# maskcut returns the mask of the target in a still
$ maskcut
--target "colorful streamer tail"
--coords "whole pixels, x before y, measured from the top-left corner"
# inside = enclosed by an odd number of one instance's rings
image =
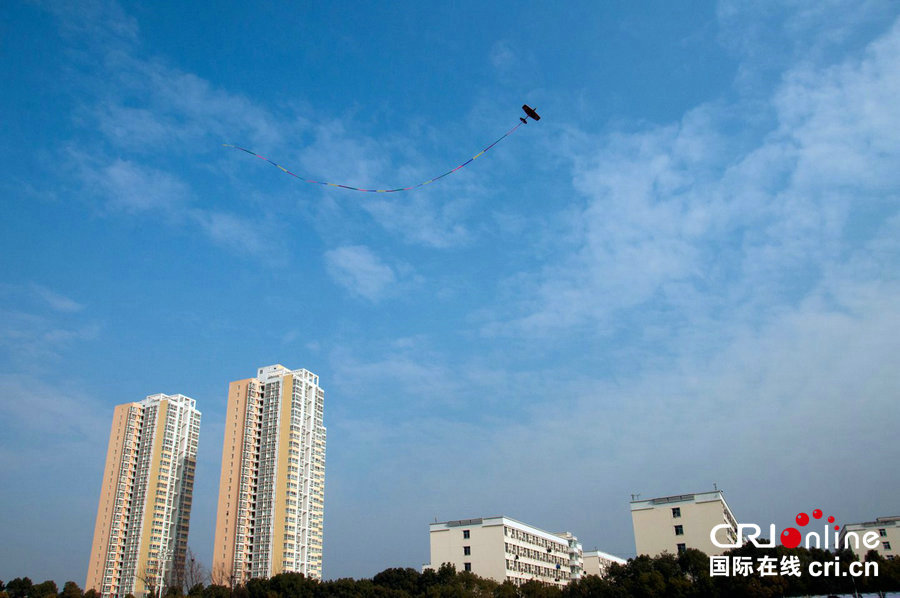
[[[355,191],[373,193],[390,193],[413,190],[435,182],[463,168],[484,154],[504,139],[509,136],[525,123],[527,119],[520,119],[521,121],[495,141],[467,160],[450,170],[431,179],[412,186],[389,189],[372,189],[360,188],[348,185],[312,180],[296,174],[279,164],[251,150],[232,144],[223,144],[223,146],[242,151],[268,162],[285,173],[306,183],[335,187]]]

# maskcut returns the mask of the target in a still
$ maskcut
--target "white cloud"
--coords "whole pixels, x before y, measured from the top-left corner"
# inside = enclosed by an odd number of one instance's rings
[[[280,142],[283,132],[297,132],[299,121],[277,123],[276,116],[242,96],[215,87],[207,81],[193,74],[168,66],[157,60],[147,60],[123,55],[110,65],[110,89],[87,113],[111,146],[140,154],[158,152],[161,148],[178,155],[201,151],[205,148],[220,148],[222,143],[236,142],[253,146],[270,146]],[[140,98],[137,107],[134,98]]]
[[[34,293],[40,297],[44,301],[55,311],[71,313],[80,311],[84,309],[84,305],[81,304],[66,296],[40,285],[34,284],[31,287]]]
[[[186,213],[214,243],[236,252],[263,258],[265,263],[271,266],[282,266],[286,260],[280,236],[276,233],[280,228],[274,223],[256,218],[241,217],[230,213],[212,210],[205,210],[193,208]]]
[[[714,313],[715,327],[730,319],[752,318],[781,305],[790,306],[810,291],[825,266],[838,260],[870,237],[855,238],[849,230],[857,213],[880,214],[882,223],[898,211],[898,203],[886,199],[900,196],[900,146],[893,131],[900,130],[900,116],[895,99],[900,93],[900,75],[895,67],[900,51],[900,26],[895,25],[887,35],[869,46],[861,56],[827,68],[803,67],[789,71],[768,105],[776,119],[774,128],[759,133],[760,143],[747,149],[744,137],[727,140],[717,132],[745,106],[705,105],[690,112],[678,123],[634,133],[611,133],[598,140],[599,151],[575,158],[574,186],[588,201],[572,223],[571,237],[580,241],[578,251],[546,267],[536,286],[522,293],[533,301],[521,305],[524,315],[509,324],[488,324],[488,332],[519,330],[528,334],[544,334],[588,323],[610,333],[624,317],[648,317],[648,305],[663,310],[675,325]]]
[[[84,177],[94,182],[102,189],[107,200],[105,205],[112,210],[119,210],[129,213],[137,213],[154,210],[171,214],[189,201],[189,187],[175,176],[163,171],[121,159],[117,159],[98,171],[92,170],[84,170]]]
[[[137,27],[127,28],[128,20],[116,4],[93,3],[89,18],[56,8],[61,20],[79,24],[71,32],[87,32],[94,20],[108,19],[112,28],[132,31],[115,43],[102,36],[86,50],[103,68],[103,79],[93,83],[95,97],[75,111],[75,121],[99,137],[89,155],[79,149],[84,143],[74,144],[69,157],[90,194],[100,190],[109,209],[133,215],[165,215],[171,224],[189,220],[217,244],[243,216],[225,211],[201,209],[195,198],[207,196],[215,186],[198,183],[234,176],[232,185],[221,189],[226,194],[249,183],[235,176],[235,164],[275,185],[288,181],[284,174],[222,148],[222,143],[233,143],[256,150],[304,177],[362,187],[388,187],[414,184],[438,173],[416,166],[426,161],[419,153],[421,141],[435,142],[434,131],[421,124],[413,124],[407,132],[376,139],[365,134],[365,123],[355,111],[338,118],[299,104],[275,108],[217,86],[199,76],[167,64],[163,59],[146,55],[139,42]],[[345,210],[347,192],[328,188],[325,200],[302,208],[313,213],[308,219],[327,237],[356,219],[360,209],[386,231],[410,244],[446,248],[464,243],[470,238],[465,222],[474,196],[483,191],[476,185],[458,180],[453,188],[434,193],[424,189],[414,194],[395,194],[388,198],[357,195]],[[286,207],[286,202],[263,196],[257,185],[240,194],[240,202],[265,202],[268,213]],[[253,235],[249,226],[239,248],[252,255],[264,255],[263,242],[274,242],[271,229],[266,239]],[[332,219],[342,221],[339,227],[331,226]]]
[[[508,70],[514,66],[516,62],[516,56],[508,42],[504,40],[499,40],[492,45],[490,52],[490,61],[495,68],[502,71]]]
[[[7,536],[18,540],[13,544],[0,547],[0,564],[11,578],[13,570],[29,570],[36,579],[72,579],[63,576],[83,569],[86,554],[72,545],[87,545],[93,532],[93,516],[97,508],[97,496],[102,476],[103,461],[113,412],[109,406],[100,404],[94,396],[70,380],[62,381],[46,363],[30,364],[30,374],[0,374],[0,419],[4,424],[4,432],[0,437],[0,476],[4,481],[0,493],[0,502],[4,505],[0,519]],[[68,543],[56,542],[57,537],[72,538]],[[78,488],[77,492],[61,492],[60,488]]]
[[[280,228],[277,224],[255,215],[243,216],[219,210],[196,207],[198,201],[191,186],[174,174],[130,160],[117,159],[105,166],[97,157],[75,154],[77,167],[85,184],[97,194],[107,215],[118,214],[145,217],[149,215],[157,216],[170,226],[194,225],[214,243],[237,253],[266,258],[267,263],[277,265],[284,264],[283,244],[277,234]]]
[[[63,351],[75,343],[96,338],[101,328],[97,322],[86,320],[82,312],[85,306],[56,291],[35,283],[19,284],[0,284],[0,361],[4,361],[10,366],[32,370],[38,365],[58,358]]]
[[[374,302],[383,298],[395,290],[397,282],[397,276],[391,267],[383,262],[367,246],[344,246],[324,252],[324,256],[328,273],[337,283],[356,295]]]
[[[376,140],[355,129],[348,130],[348,123],[332,119],[311,127],[308,132],[313,138],[298,154],[297,166],[308,178],[345,184],[362,188],[390,189],[417,184],[439,174],[440,166],[424,168],[419,166],[425,159],[419,152],[420,145],[435,134],[427,127],[415,127],[411,131]],[[410,244],[438,248],[448,248],[466,243],[471,236],[465,222],[474,198],[485,192],[478,184],[455,177],[453,181],[442,180],[438,189],[431,186],[413,191],[388,194],[357,194],[329,189],[328,203],[320,207],[317,220],[348,219],[343,209],[336,215],[326,211],[347,204],[356,212],[362,209],[384,230]]]
[[[894,19],[896,6],[889,0],[863,0],[856,2],[844,0],[829,0],[813,3],[798,0],[787,2],[768,0],[756,2],[742,2],[735,0],[720,0],[717,5],[720,43],[740,59],[736,84],[743,91],[752,93],[769,89],[767,81],[778,76],[793,65],[805,62],[818,65],[828,64],[837,55],[855,50],[857,45],[872,37],[872,31],[880,31]]]
[[[57,18],[63,32],[83,42],[95,44],[104,44],[108,47],[117,49],[129,46],[137,41],[139,33],[139,27],[136,19],[126,13],[116,2],[105,0],[85,0],[76,6],[66,2],[46,2],[41,5]]]
[[[371,200],[362,205],[363,209],[371,215],[375,221],[390,232],[398,235],[409,243],[440,249],[458,246],[467,243],[471,237],[470,231],[463,222],[467,211],[472,202],[463,194],[455,197],[451,194],[430,195],[426,193],[415,193],[405,197],[395,197],[389,200]]]

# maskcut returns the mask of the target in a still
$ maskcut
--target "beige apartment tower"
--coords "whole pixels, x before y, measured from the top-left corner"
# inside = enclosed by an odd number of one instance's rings
[[[114,411],[85,588],[97,590],[103,598],[116,597],[121,598],[128,594],[141,598],[170,584],[180,584],[180,574],[184,570],[201,415],[193,399],[180,395],[155,394],[141,401],[117,406]]]
[[[698,549],[708,555],[719,555],[728,549],[715,546],[710,539],[710,532],[715,526],[726,524],[727,528],[720,528],[716,539],[721,544],[734,543],[737,533],[737,522],[725,500],[722,491],[717,490],[710,492],[679,495],[643,500],[634,500],[630,503],[637,555],[656,556],[664,552],[678,555],[688,548]]]
[[[313,579],[322,579],[322,561],[326,430],[323,424],[324,391],[319,387],[318,376],[304,369],[290,370],[280,365],[259,368],[255,378],[236,381],[229,384],[212,569],[212,582],[233,587],[254,578],[267,578],[282,572],[299,572]]]

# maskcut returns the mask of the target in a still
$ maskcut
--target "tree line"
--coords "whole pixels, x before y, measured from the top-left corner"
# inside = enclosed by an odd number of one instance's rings
[[[855,577],[835,575],[814,577],[808,574],[810,563],[832,563],[837,556],[844,568],[856,559],[851,552],[844,550],[834,552],[816,549],[760,548],[747,544],[725,554],[729,557],[749,557],[754,563],[763,557],[779,562],[784,556],[799,561],[800,575],[762,575],[756,571],[747,575],[711,576],[709,556],[691,548],[678,555],[665,554],[655,557],[639,556],[622,565],[612,564],[604,577],[586,576],[561,588],[531,580],[518,587],[509,582],[500,583],[479,577],[469,572],[459,572],[448,563],[435,570],[418,571],[411,568],[389,568],[368,579],[339,579],[319,582],[297,573],[283,573],[268,579],[253,579],[243,585],[234,587],[198,580],[191,574],[157,592],[155,598],[503,598],[770,598],[776,597],[868,593],[883,594],[890,591],[900,591],[900,560],[885,560],[872,550],[866,560],[878,564],[878,575]],[[0,598],[100,598],[95,589],[84,592],[72,581],[66,582],[61,592],[52,580],[35,585],[25,576],[0,585]]]

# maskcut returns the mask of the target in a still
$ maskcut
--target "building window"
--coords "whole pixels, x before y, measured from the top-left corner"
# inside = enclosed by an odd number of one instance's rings
[[[686,544],[682,543],[678,543],[677,546],[677,550],[678,554],[681,554],[685,552],[686,548]]]
[[[463,547],[464,553],[464,555],[470,555],[471,553],[471,547],[469,546],[465,546]]]
[[[471,563],[469,562],[465,562],[464,565],[464,570],[470,572],[471,570]]]
[[[883,541],[883,546],[884,550],[891,550],[891,546],[890,542],[886,541],[884,543]]]
[[[678,535],[676,536],[684,535],[683,526],[681,525],[676,525],[675,527],[674,525],[675,535]]]
[[[672,514],[673,518],[680,518],[681,516],[681,512],[679,507],[674,507],[676,508],[672,508]]]
[[[885,537],[887,536],[886,529],[879,529],[879,534],[881,537]]]
[[[469,539],[470,537],[470,530],[463,530],[463,538],[465,539]]]

